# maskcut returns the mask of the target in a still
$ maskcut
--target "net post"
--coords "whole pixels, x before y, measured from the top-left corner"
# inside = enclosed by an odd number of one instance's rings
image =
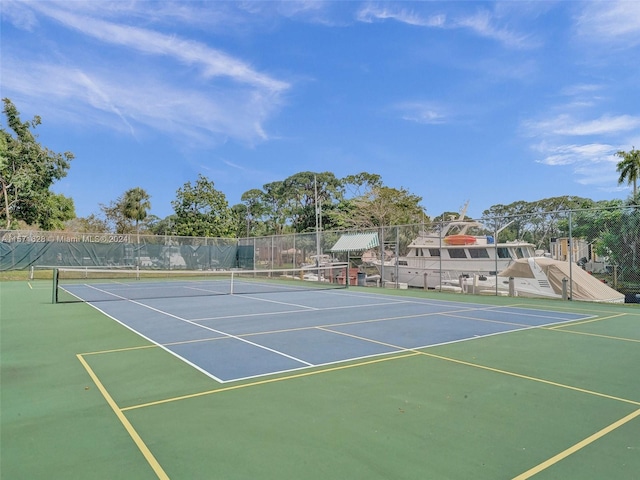
[[[59,275],[59,271],[56,267],[53,270],[53,282],[52,299],[52,303],[57,305],[58,301],[58,289]]]
[[[231,270],[230,283],[230,289],[229,294],[232,295],[233,295],[234,291],[234,272],[235,271]]]

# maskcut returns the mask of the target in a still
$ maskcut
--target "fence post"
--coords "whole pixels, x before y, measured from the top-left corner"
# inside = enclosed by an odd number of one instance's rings
[[[572,236],[572,212],[573,211],[569,210],[569,237],[568,241],[569,251],[569,287],[568,291],[569,295],[569,300],[573,299],[573,293],[572,289],[573,285],[573,277],[572,273],[573,263],[573,244],[574,244]],[[565,297],[564,292],[564,286],[563,289],[563,298]]]

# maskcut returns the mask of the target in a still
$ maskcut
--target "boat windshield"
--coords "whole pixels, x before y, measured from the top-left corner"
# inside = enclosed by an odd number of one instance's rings
[[[536,256],[534,252],[530,247],[526,246],[518,246],[516,247],[498,247],[497,252],[498,258],[503,259],[517,259],[533,257]]]
[[[516,252],[517,258],[528,258],[534,256],[533,253],[530,248],[526,247],[518,247],[517,249],[516,247]]]

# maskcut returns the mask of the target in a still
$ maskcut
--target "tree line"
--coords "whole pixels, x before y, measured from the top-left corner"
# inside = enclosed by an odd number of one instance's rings
[[[51,186],[68,174],[74,156],[71,152],[57,153],[39,144],[34,130],[42,123],[39,117],[23,122],[17,109],[9,98],[3,98],[7,128],[1,128],[0,145],[0,180],[2,213],[0,227],[8,229],[25,228],[87,232],[137,233],[216,237],[245,237],[314,231],[318,225],[325,230],[358,229],[446,220],[457,212],[444,212],[431,220],[422,204],[422,198],[405,189],[385,186],[379,174],[363,172],[339,178],[330,172],[299,172],[283,180],[269,183],[244,193],[239,204],[229,206],[224,193],[216,189],[213,181],[202,175],[178,188],[175,199],[171,203],[174,213],[162,219],[150,213],[152,205],[150,195],[141,187],[128,190],[107,205],[100,205],[100,212],[81,218],[76,217],[73,199],[51,192]],[[507,205],[496,205],[483,212],[484,217],[521,217],[520,221],[505,228],[505,235],[522,238],[535,229],[550,237],[560,225],[554,215],[567,210],[609,206],[622,202],[614,201],[595,202],[582,197],[562,196],[531,202],[517,202]],[[617,166],[619,183],[633,184],[633,195],[629,201],[635,204],[637,197],[637,181],[640,177],[640,151],[633,148],[630,152],[619,151],[616,155],[621,159]]]

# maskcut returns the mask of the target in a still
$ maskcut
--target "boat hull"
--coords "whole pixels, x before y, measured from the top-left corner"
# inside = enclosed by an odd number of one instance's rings
[[[424,260],[421,265],[404,265],[388,262],[384,265],[378,264],[376,265],[382,277],[386,282],[399,283],[405,283],[411,287],[429,289],[436,289],[443,285],[449,285],[463,277],[464,278],[475,278],[495,277],[497,271],[500,271],[508,266],[508,262],[500,262],[497,268],[493,264],[493,268],[487,265],[473,265],[468,263],[465,265],[461,264],[455,268],[441,268],[438,261],[431,262]]]
[[[534,270],[533,278],[501,276],[497,276],[494,272],[489,272],[454,270],[443,270],[432,268],[419,269],[414,266],[396,265],[390,262],[383,266],[379,266],[386,284],[403,284],[416,288],[476,294],[508,295],[531,298],[565,299],[570,297],[573,292],[573,300],[609,303],[624,303],[624,295],[610,288],[586,297],[578,293],[584,291],[589,279],[584,277],[584,272],[575,264],[573,291],[568,283],[564,292],[557,282],[552,282],[549,276],[540,270]],[[566,267],[563,262],[543,258],[544,262],[559,267]],[[537,258],[530,258],[522,261],[532,264]],[[600,285],[600,290],[607,288]]]

